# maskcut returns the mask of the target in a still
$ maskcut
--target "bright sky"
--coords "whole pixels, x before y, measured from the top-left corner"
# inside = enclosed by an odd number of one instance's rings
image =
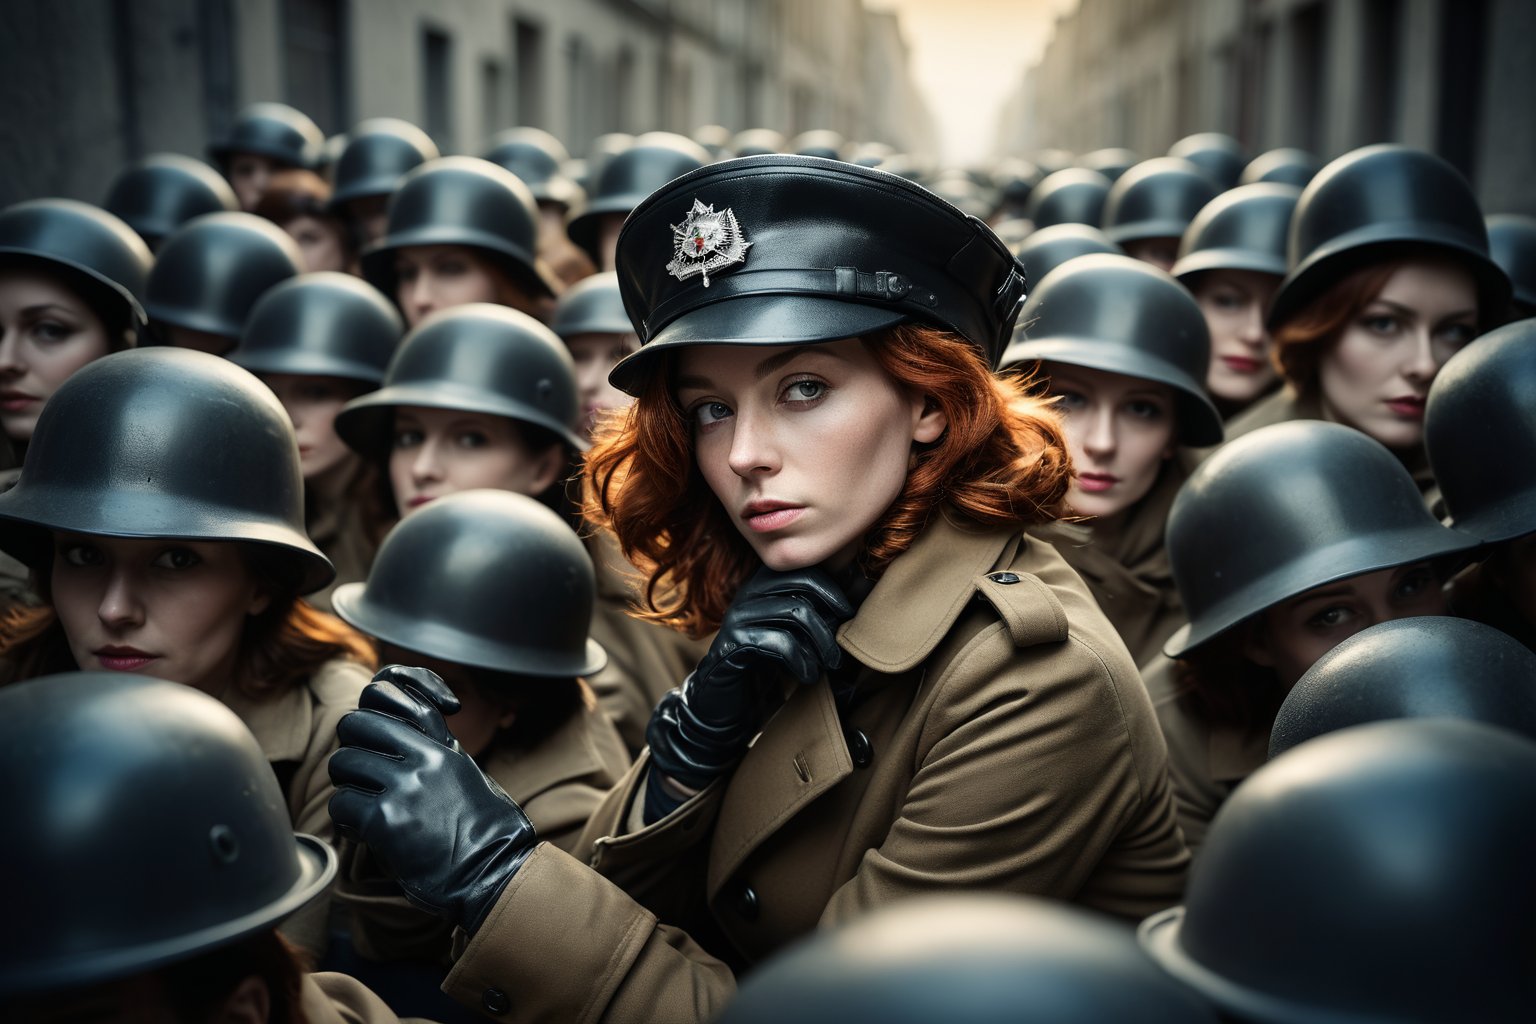
[[[1076,7],[1078,0],[863,0],[870,10],[896,10],[910,49],[916,83],[924,91],[938,126],[943,161],[949,164],[981,162],[990,156],[1001,100],[1015,91],[1025,68],[1033,64],[1048,41],[1056,15]]]

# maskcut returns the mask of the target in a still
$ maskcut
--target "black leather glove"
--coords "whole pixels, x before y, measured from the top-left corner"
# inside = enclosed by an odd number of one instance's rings
[[[692,789],[700,789],[736,764],[760,726],[773,694],[765,684],[785,670],[807,686],[842,660],[835,636],[837,625],[854,614],[851,605],[829,575],[816,567],[779,573],[763,567],[740,588],[709,649],[681,687],[668,692],[658,704],[647,726],[647,741],[652,757],[645,812],[647,822],[663,816],[682,801],[664,793],[658,773]]]
[[[381,671],[359,700],[359,710],[344,716],[337,729],[342,746],[329,760],[329,774],[338,788],[328,807],[340,835],[364,842],[413,903],[468,930],[476,930],[512,876],[537,843],[536,831],[521,810],[459,747],[443,720],[443,710],[457,711],[458,703],[438,676],[425,670],[391,666]]]

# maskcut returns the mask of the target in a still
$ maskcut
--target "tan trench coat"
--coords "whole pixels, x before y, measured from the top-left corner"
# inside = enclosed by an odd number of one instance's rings
[[[421,1018],[400,1018],[371,990],[349,975],[331,972],[305,974],[301,981],[300,1004],[308,1024],[411,1024]]]
[[[336,578],[323,589],[305,597],[310,604],[326,612],[332,612],[331,596],[338,587],[347,583],[366,581],[377,550],[368,537],[368,530],[355,503],[347,499],[351,492],[352,481],[345,487],[341,488],[338,495],[316,494],[306,520],[306,531],[314,543],[332,563],[336,571]]]
[[[819,926],[835,924],[903,896],[943,889],[1005,890],[1054,896],[1136,920],[1179,899],[1188,856],[1176,827],[1164,745],[1145,691],[1124,647],[1079,580],[1050,546],[1009,531],[970,532],[937,518],[907,553],[894,562],[838,638],[861,667],[851,711],[841,712],[827,684],[795,689],[735,770],[660,822],[631,832],[627,827],[650,762],[643,756],[594,817],[583,841],[586,863],[542,843],[514,876],[443,985],[454,998],[505,1019],[574,1021],[701,1020],[713,1014],[734,991],[734,972]]]
[[[13,605],[33,606],[39,603],[38,595],[32,590],[30,583],[30,570],[22,563],[4,552],[0,552],[0,612]],[[18,480],[21,472],[20,467],[0,471],[0,494],[10,490]]]

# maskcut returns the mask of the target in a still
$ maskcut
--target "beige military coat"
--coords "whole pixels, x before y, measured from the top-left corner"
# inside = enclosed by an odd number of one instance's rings
[[[644,754],[595,815],[576,857],[542,843],[516,873],[445,981],[444,989],[464,1003],[504,1020],[687,1021],[709,1019],[734,992],[735,973],[821,925],[833,925],[905,896],[953,888],[1046,894],[1135,920],[1179,900],[1188,855],[1176,827],[1164,745],[1149,701],[1128,653],[1078,578],[1050,546],[1009,530],[974,532],[937,517],[909,551],[894,562],[838,636],[841,646],[857,663],[856,690],[844,709],[827,683],[794,688],[734,772],[653,825],[633,828],[650,759]]]

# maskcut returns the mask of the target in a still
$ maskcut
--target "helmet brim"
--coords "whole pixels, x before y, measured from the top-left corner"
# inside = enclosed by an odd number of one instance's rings
[[[493,393],[447,382],[427,384],[402,384],[385,387],[352,400],[335,418],[335,430],[347,445],[370,460],[383,460],[390,450],[394,409],[402,407],[415,407],[463,411],[504,417],[538,427],[551,433],[574,451],[586,451],[590,445],[567,425],[533,407]]]
[[[378,366],[341,358],[330,353],[289,349],[277,351],[243,351],[238,348],[225,357],[231,362],[257,374],[290,374],[302,376],[322,376],[337,377],[359,381],[377,387],[384,378],[384,370]]]
[[[360,260],[364,278],[385,295],[394,298],[398,284],[394,264],[394,252],[399,249],[417,246],[458,245],[483,251],[516,282],[531,289],[541,297],[555,297],[561,287],[552,273],[535,254],[496,235],[449,224],[425,226],[407,231],[391,233],[363,254]]]
[[[1287,271],[1287,262],[1283,255],[1262,252],[1257,250],[1233,248],[1212,248],[1193,252],[1177,261],[1169,273],[1188,286],[1193,275],[1212,270],[1237,270],[1271,274],[1278,278],[1283,278]]]

